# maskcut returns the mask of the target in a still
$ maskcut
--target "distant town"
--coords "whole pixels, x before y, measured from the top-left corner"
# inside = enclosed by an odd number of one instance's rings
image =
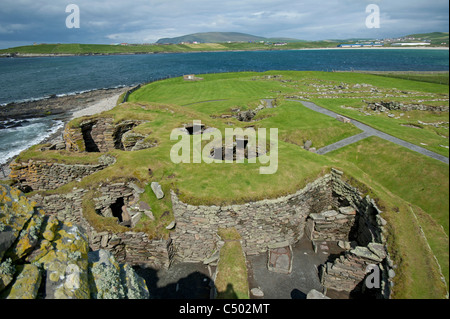
[[[366,39],[346,41],[349,43],[340,43],[335,46],[344,48],[349,47],[372,47],[395,46],[429,46],[433,45],[444,46],[449,46],[448,40],[440,43],[432,43],[431,39],[423,37],[416,37],[407,36],[403,37],[371,40]],[[292,40],[288,42],[275,42],[268,40],[250,40],[246,41],[225,41],[222,43],[256,43],[275,46],[286,46],[290,42],[296,42]],[[169,45],[175,43],[169,42],[165,43],[158,42],[154,43],[145,43],[141,44],[125,43],[112,43],[112,45],[130,46],[149,45]],[[194,45],[199,44],[210,43],[212,42],[198,41],[182,41],[176,44],[187,45]],[[339,40],[329,40],[329,42],[344,42]]]

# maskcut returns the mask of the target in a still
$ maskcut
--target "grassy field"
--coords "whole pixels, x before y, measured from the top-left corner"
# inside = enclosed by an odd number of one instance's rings
[[[392,211],[388,216],[392,221],[391,226],[396,230],[392,233],[400,241],[396,256],[402,256],[403,263],[408,269],[404,273],[412,273],[420,279],[411,283],[419,287],[412,290],[420,296],[425,297],[428,288],[418,288],[426,282],[426,277],[433,273],[432,268],[434,260],[419,258],[417,256],[424,256],[427,249],[425,241],[421,240],[421,229],[424,232],[431,250],[438,260],[448,285],[449,279],[449,247],[448,243],[449,223],[449,199],[449,167],[445,164],[416,153],[375,137],[371,137],[347,147],[325,155],[351,166],[350,171],[355,171],[354,166],[366,175],[361,180],[367,180],[370,175],[369,187],[377,189],[376,185],[382,185],[385,196],[398,197],[389,201],[393,207],[382,209]],[[409,244],[412,237],[414,238],[414,244]],[[434,273],[437,279],[439,274]],[[414,216],[415,211],[418,221]]]
[[[431,105],[448,106],[448,86],[431,83],[366,74],[280,71],[235,73],[202,75],[203,81],[190,82],[175,78],[148,84],[131,94],[128,101],[99,116],[112,116],[116,123],[124,119],[137,119],[145,121],[134,130],[148,135],[159,143],[157,147],[136,152],[110,151],[117,159],[116,164],[104,170],[51,192],[69,192],[74,186],[90,190],[83,205],[86,218],[99,230],[127,231],[128,230],[96,214],[88,198],[96,196],[98,183],[135,180],[146,190],[141,199],[150,203],[155,216],[155,222],[144,218],[137,226],[137,230],[146,232],[151,237],[167,237],[169,232],[165,228],[172,220],[170,195],[158,202],[148,186],[151,181],[158,181],[167,195],[171,189],[177,192],[181,200],[193,204],[234,204],[291,194],[302,188],[308,183],[325,174],[333,167],[343,170],[349,182],[375,197],[389,226],[389,249],[398,266],[394,292],[395,298],[442,298],[446,292],[439,265],[448,285],[448,256],[449,170],[447,165],[377,138],[372,137],[323,156],[301,149],[306,140],[312,141],[313,147],[319,148],[360,132],[357,128],[309,110],[298,103],[289,101],[287,97],[296,96],[313,101],[338,113],[354,118],[385,132],[419,145],[425,142],[430,149],[447,156],[449,150],[438,145],[448,146],[448,128],[410,128],[399,124],[420,121],[429,122],[448,122],[448,112],[406,111],[399,120],[382,114],[365,115],[362,100],[398,99],[407,104],[420,100]],[[217,128],[224,136],[225,128],[279,128],[278,169],[274,175],[260,175],[259,168],[268,164],[257,163],[229,164],[222,163],[174,164],[169,155],[172,147],[179,141],[170,141],[171,131],[198,119],[205,125]],[[34,148],[21,154],[20,159],[40,158],[66,162],[96,162],[98,154],[79,157],[64,152],[50,151],[41,152]],[[230,116],[237,110],[255,109],[266,97],[275,100],[277,107],[259,112],[253,122],[241,122]],[[231,269],[227,258],[241,252],[236,241],[231,241],[221,257],[226,269]],[[235,280],[225,276],[222,292],[226,293],[228,284],[232,284],[233,292],[240,291]],[[238,297],[247,297],[239,292]],[[149,167],[154,175],[148,174]],[[76,126],[79,120],[70,124]]]
[[[418,72],[367,72],[370,74],[375,74],[380,76],[410,80],[422,82],[427,82],[432,83],[449,85],[449,76],[448,72],[422,72],[424,73]]]

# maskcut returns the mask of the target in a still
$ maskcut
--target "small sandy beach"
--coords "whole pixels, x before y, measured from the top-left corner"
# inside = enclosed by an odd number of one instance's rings
[[[131,88],[125,88],[110,96],[105,97],[99,100],[95,101],[88,105],[84,108],[80,110],[74,111],[72,114],[71,120],[76,118],[98,114],[106,111],[110,110],[115,107],[119,98],[122,94]]]

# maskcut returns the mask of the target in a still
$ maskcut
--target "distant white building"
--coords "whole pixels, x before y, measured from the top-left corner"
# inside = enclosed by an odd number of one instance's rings
[[[197,77],[193,74],[187,74],[189,75],[184,75],[183,77],[185,81],[198,81],[203,80],[203,78]]]
[[[353,44],[341,44],[336,47],[345,48],[352,48],[369,47],[381,47],[384,45],[380,43],[363,43],[365,44],[360,43],[357,43]]]
[[[427,46],[432,44],[430,43],[421,42],[417,43],[392,43],[391,46]]]

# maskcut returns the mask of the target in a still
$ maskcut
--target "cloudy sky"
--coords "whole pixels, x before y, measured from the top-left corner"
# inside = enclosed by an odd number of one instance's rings
[[[449,0],[218,0],[41,0],[1,0],[0,9],[0,48],[36,43],[103,43],[107,44],[120,42],[141,43],[155,42],[161,37],[172,37],[199,32],[240,32],[267,37],[289,37],[307,40],[315,40],[370,37],[380,38],[435,31],[449,32]],[[366,7],[370,4],[376,4],[380,9],[380,28],[366,28]],[[68,4],[77,4],[80,10],[80,28],[66,28],[66,19],[70,13],[65,13]]]

